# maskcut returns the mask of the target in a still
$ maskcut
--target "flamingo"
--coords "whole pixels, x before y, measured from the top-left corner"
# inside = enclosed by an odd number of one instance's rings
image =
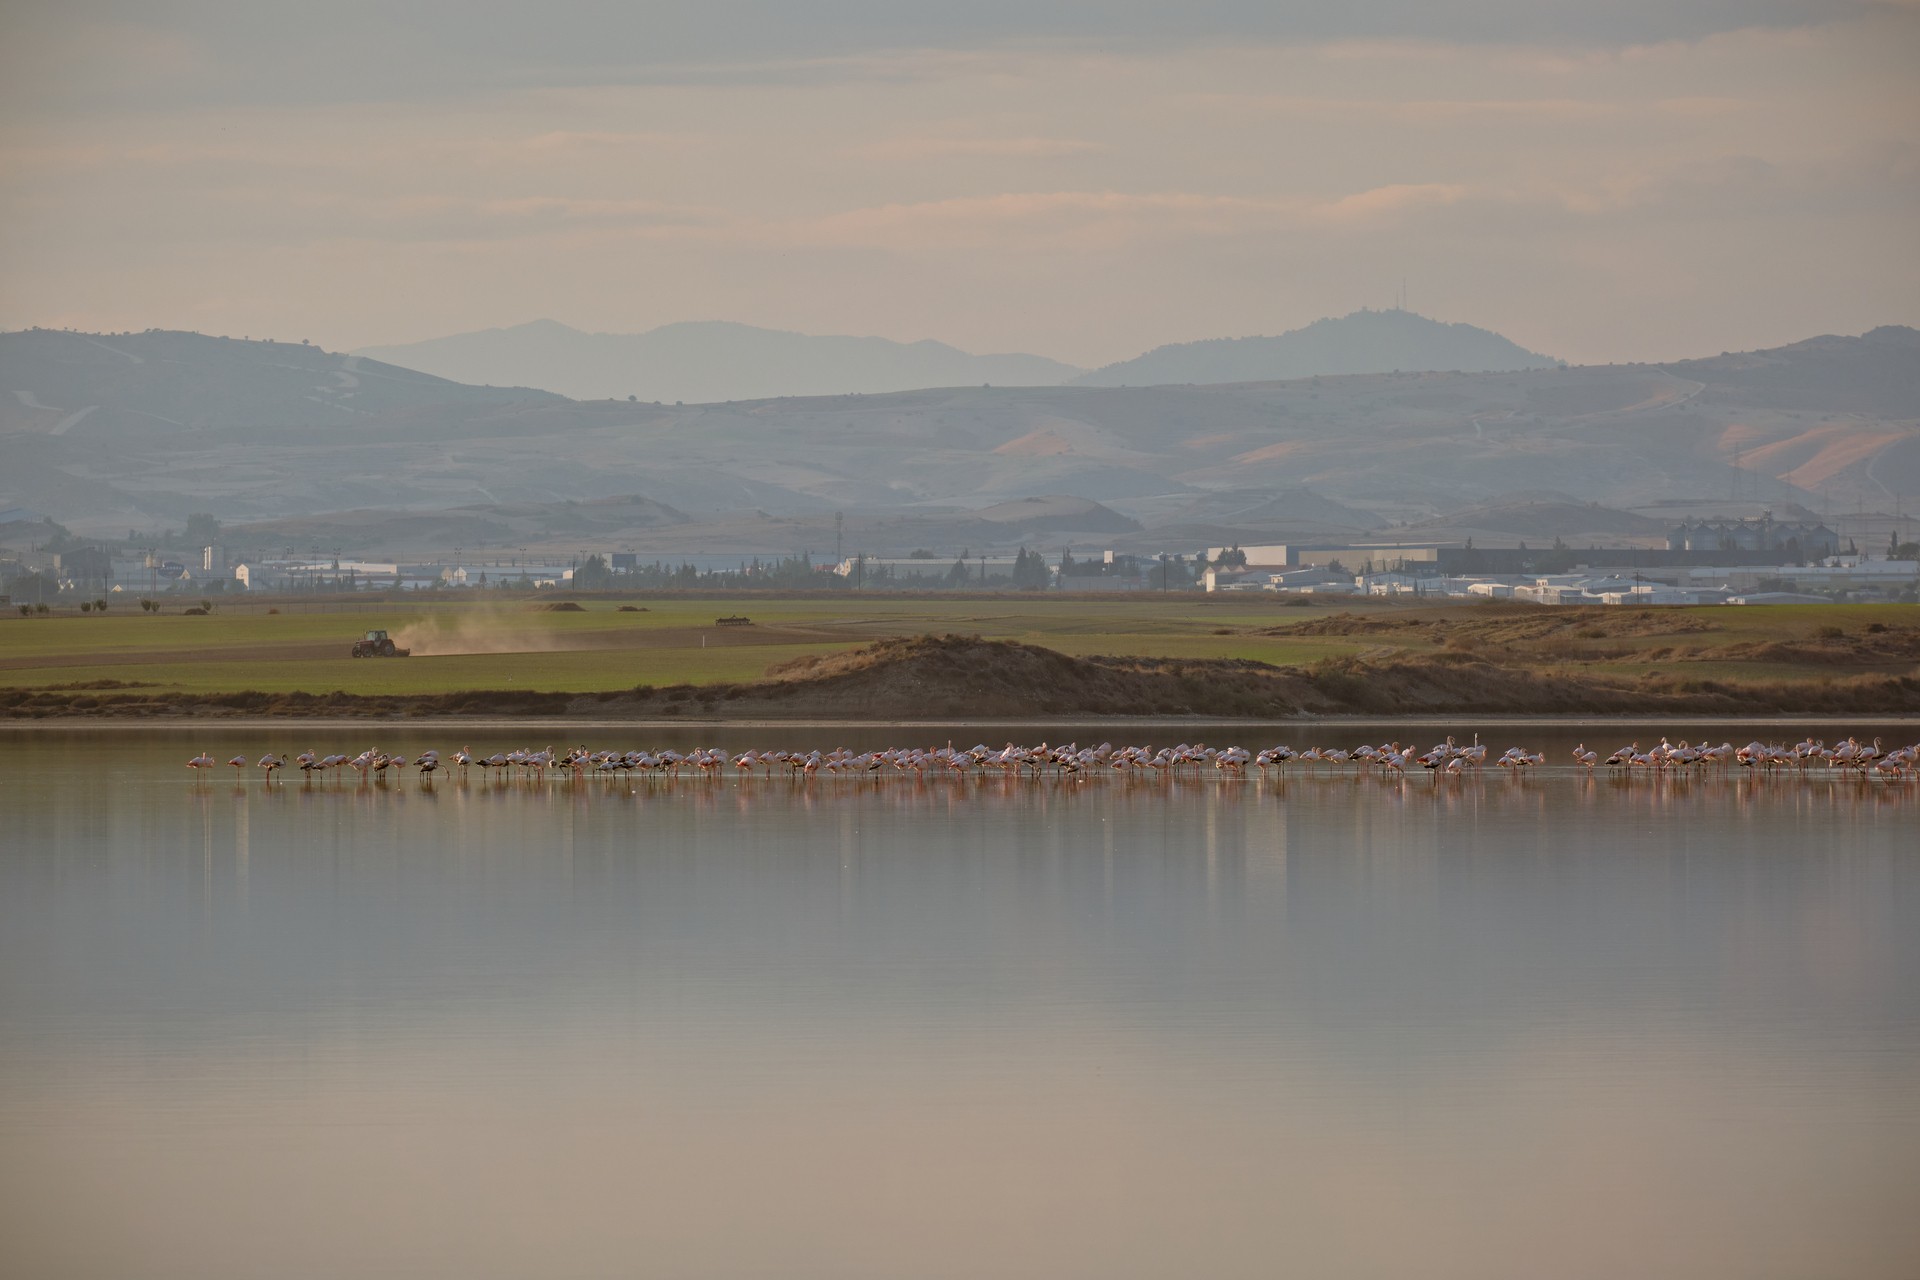
[[[1348,749],[1320,745],[1297,752],[1282,744],[1261,750],[1183,742],[1171,746],[1040,743],[1030,746],[1011,741],[996,749],[980,743],[971,748],[895,746],[858,751],[846,746],[804,752],[758,747],[730,754],[717,747],[648,751],[594,750],[584,743],[563,750],[521,748],[480,757],[464,746],[450,754],[446,767],[504,769],[506,778],[540,782],[558,768],[568,781],[642,771],[677,779],[688,771],[700,777],[723,778],[728,767],[747,777],[757,770],[767,778],[782,764],[797,778],[912,774],[918,784],[934,776],[1080,780],[1103,768],[1137,780],[1197,778],[1208,764],[1222,774],[1243,776],[1249,767],[1274,770],[1292,762],[1360,766],[1403,775],[1411,764],[1451,777],[1472,776],[1491,755],[1477,733],[1469,746],[1450,736],[1423,754],[1398,742],[1361,745]],[[1729,763],[1766,773],[1820,763],[1878,781],[1920,780],[1920,744],[1888,746],[1882,738],[1847,737],[1831,748],[1812,736],[1791,745],[1753,740],[1743,747],[1664,737],[1645,750],[1637,740],[1605,757],[1581,741],[1570,752],[1572,761],[1590,773],[1602,764],[1670,777]],[[307,777],[348,766],[367,780],[412,766],[423,780],[444,770],[440,752],[429,748],[413,759],[368,747],[356,755],[301,752],[292,759]],[[1515,745],[1493,761],[1518,775],[1545,763],[1545,756]],[[268,780],[289,764],[288,755],[269,752],[254,762]],[[222,763],[205,750],[186,763],[197,773]],[[225,762],[242,779],[250,761],[238,754]]]

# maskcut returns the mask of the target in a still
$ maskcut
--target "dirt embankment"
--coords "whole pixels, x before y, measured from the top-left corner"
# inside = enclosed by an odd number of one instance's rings
[[[1464,612],[1456,608],[1445,614],[1370,615],[1345,612],[1261,630],[1260,634],[1272,636],[1328,636],[1385,635],[1441,643],[1465,638],[1479,645],[1517,644],[1566,637],[1613,639],[1679,635],[1715,631],[1714,623],[1702,617],[1671,608],[1647,609],[1608,607],[1542,609],[1538,605],[1489,603]]]
[[[1016,642],[949,636],[882,641],[851,652],[791,661],[754,683],[633,689],[588,695],[488,690],[429,695],[271,694],[248,692],[189,696],[151,692],[114,680],[43,690],[0,690],[0,715],[23,719],[59,716],[178,717],[454,717],[577,716],[610,719],[912,719],[1113,716],[1279,718],[1306,715],[1544,714],[1908,714],[1920,712],[1920,675],[1902,674],[1759,682],[1693,680],[1662,674],[1633,679],[1500,665],[1471,653],[1451,652],[1380,660],[1332,659],[1304,668],[1281,668],[1249,660],[1076,657]]]
[[[1475,654],[1486,665],[1523,671],[1625,661],[1738,665],[1795,666],[1805,669],[1807,682],[1824,677],[1906,674],[1920,661],[1920,627],[1875,621],[1849,630],[1833,625],[1804,625],[1768,639],[1729,639],[1729,623],[1745,621],[1737,612],[1713,620],[1699,613],[1669,608],[1543,608],[1494,604],[1448,614],[1370,615],[1345,612],[1257,632],[1265,636],[1376,637],[1385,645]]]

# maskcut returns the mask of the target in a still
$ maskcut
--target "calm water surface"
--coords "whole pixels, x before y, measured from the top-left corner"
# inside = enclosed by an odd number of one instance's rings
[[[194,752],[454,748],[456,736],[358,727],[341,731],[0,733],[0,1273],[76,1277],[1619,1277],[1913,1277],[1920,1257],[1920,785],[1790,779],[1609,780],[1557,768],[1528,777],[1051,782],[706,779],[525,783],[188,778]],[[945,732],[588,732],[594,746],[939,743]],[[1530,728],[1488,734],[1563,755],[1578,732]],[[1181,735],[1110,729],[1078,737],[1166,743]],[[1312,734],[1210,730],[1251,746]],[[1660,730],[1584,734],[1604,750]],[[464,732],[491,751],[527,734]]]

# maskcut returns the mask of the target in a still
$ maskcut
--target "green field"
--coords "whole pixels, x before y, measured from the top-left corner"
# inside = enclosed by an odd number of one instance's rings
[[[746,602],[648,599],[644,612],[618,612],[618,602],[589,602],[580,613],[541,612],[529,607],[434,602],[427,607],[374,604],[365,607],[220,605],[207,617],[129,612],[0,620],[0,686],[40,687],[114,679],[168,691],[199,693],[246,689],[267,692],[441,693],[478,688],[589,692],[655,685],[749,681],[788,659],[852,648],[881,637],[950,632],[1023,640],[1077,654],[1107,653],[1195,657],[1244,657],[1279,663],[1306,662],[1367,647],[1345,639],[1277,639],[1243,633],[1299,619],[1310,611],[1278,608],[1269,603],[1215,605],[1186,598],[1091,602],[1014,598],[973,601],[798,597]],[[365,630],[386,629],[416,648],[416,657],[357,661],[347,655],[351,642]],[[717,628],[715,616],[745,609],[754,620],[751,627]],[[429,650],[465,647],[498,651],[450,653]]]
[[[1024,641],[1072,654],[1254,659],[1278,665],[1303,665],[1338,656],[1376,661],[1453,647],[1481,651],[1491,659],[1636,677],[1657,671],[1703,679],[1782,679],[1913,670],[1902,649],[1862,644],[1908,634],[1920,618],[1914,606],[1823,606],[1637,611],[1562,611],[1525,606],[1398,604],[1345,601],[1307,608],[1285,607],[1276,599],[1140,595],[1116,598],[827,596],[740,600],[672,598],[585,601],[582,612],[548,612],[523,602],[448,601],[318,605],[221,602],[209,616],[184,616],[176,605],[155,616],[124,606],[99,617],[63,612],[47,618],[0,618],[0,687],[29,688],[123,680],[157,692],[430,694],[479,689],[598,692],[636,687],[752,681],[788,659],[843,650],[889,636],[954,633]],[[371,628],[387,629],[417,650],[409,659],[354,660],[347,653],[353,639]],[[1320,625],[1338,615],[1404,623],[1396,629],[1327,634],[1262,634],[1273,630]],[[1518,633],[1584,612],[1594,625],[1543,638]],[[1802,645],[1795,655],[1738,653],[1739,646],[1777,646]],[[716,627],[717,614],[749,613],[752,627]]]

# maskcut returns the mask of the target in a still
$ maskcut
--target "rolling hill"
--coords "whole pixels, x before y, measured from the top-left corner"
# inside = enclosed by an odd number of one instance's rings
[[[209,510],[230,523],[349,511],[538,507],[642,494],[665,507],[637,525],[642,545],[689,551],[725,534],[726,550],[820,551],[822,523],[838,512],[894,530],[904,545],[863,544],[872,554],[900,554],[946,535],[984,541],[1003,503],[1008,541],[1039,535],[1034,515],[1135,547],[1353,536],[1369,524],[1450,518],[1429,528],[1538,529],[1576,519],[1574,532],[1626,536],[1631,525],[1585,505],[1679,512],[1731,498],[1839,510],[1891,510],[1897,496],[1920,494],[1920,333],[1884,328],[1860,337],[1823,337],[1779,349],[1675,364],[1541,369],[1502,373],[1400,373],[1201,386],[955,388],[678,406],[565,399],[542,392],[476,387],[306,347],[175,335],[0,334],[0,508],[16,503],[100,534],[178,524],[188,512]]]

